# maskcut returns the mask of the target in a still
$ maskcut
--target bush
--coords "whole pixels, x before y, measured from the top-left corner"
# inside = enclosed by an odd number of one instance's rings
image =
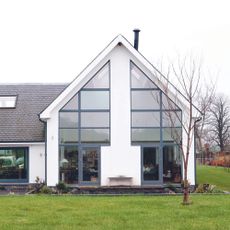
[[[59,194],[60,193],[67,193],[69,190],[65,183],[63,182],[58,182],[60,183],[56,184],[56,188]]]
[[[41,188],[39,193],[44,194],[52,194],[52,192],[53,192],[51,188],[50,188],[45,185]]]
[[[218,189],[217,189],[215,185],[207,184],[199,184],[195,191],[195,193],[223,193],[223,191]]]

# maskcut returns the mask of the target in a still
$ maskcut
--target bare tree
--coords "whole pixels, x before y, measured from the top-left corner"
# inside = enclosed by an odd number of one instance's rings
[[[183,204],[190,204],[189,194],[189,190],[190,184],[188,180],[188,168],[189,160],[191,152],[191,148],[194,140],[194,129],[197,122],[201,120],[201,111],[195,106],[197,99],[201,93],[201,86],[200,82],[201,78],[201,64],[196,63],[193,58],[187,58],[187,57],[182,60],[183,61],[179,60],[177,65],[172,64],[171,69],[171,74],[169,70],[167,76],[168,77],[164,77],[166,81],[164,85],[165,89],[164,90],[168,98],[173,98],[174,103],[169,99],[167,103],[173,108],[175,102],[180,107],[182,107],[183,115],[181,118],[172,109],[167,112],[168,119],[170,120],[172,129],[171,134],[172,138],[178,145],[182,154],[183,166],[183,186],[184,190],[183,195]],[[179,131],[173,128],[175,125],[175,117],[180,120],[181,125],[183,130],[183,142]],[[177,80],[177,88],[169,82],[169,76],[171,77],[172,74]]]
[[[202,114],[202,121],[196,124],[196,146],[197,150],[201,156],[202,160],[202,164],[204,159],[205,162],[205,157],[207,148],[205,148],[205,144],[210,142],[210,141],[207,134],[207,127],[209,123],[210,117],[210,110],[213,100],[214,97],[215,99],[215,84],[211,82],[209,85],[205,84],[204,88],[202,90],[201,94],[199,94],[197,99],[198,107]]]
[[[211,105],[210,112],[210,117],[208,121],[209,131],[210,129],[210,135],[213,141],[219,146],[221,151],[224,151],[227,144],[229,144],[230,136],[229,137],[230,117],[230,107],[229,100],[226,96],[222,95],[219,95],[214,98],[214,100]]]

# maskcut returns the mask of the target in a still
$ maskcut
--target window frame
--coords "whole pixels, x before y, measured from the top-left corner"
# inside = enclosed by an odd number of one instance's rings
[[[19,146],[21,147],[0,147],[0,150],[10,150],[14,149],[19,150],[17,149],[22,149],[26,152],[24,152],[26,160],[25,162],[27,163],[25,163],[26,169],[26,179],[0,179],[0,183],[28,183],[29,181],[29,159],[30,161],[29,156],[29,147],[25,147],[21,146],[23,147]]]
[[[0,95],[0,102],[1,100],[1,98],[14,98],[15,100],[14,101],[14,105],[12,106],[1,106],[1,102],[0,103],[0,109],[15,109],[17,105],[18,99],[18,95]]]

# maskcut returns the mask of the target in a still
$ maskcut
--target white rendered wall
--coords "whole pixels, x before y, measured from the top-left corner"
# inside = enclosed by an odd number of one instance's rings
[[[194,138],[193,136],[190,148],[189,158],[188,165],[188,172],[187,174],[189,183],[192,185],[195,185],[195,163],[194,159],[195,155],[194,142]],[[188,125],[189,119],[189,113],[188,111],[183,113],[183,110],[182,112],[183,116],[182,120],[184,123],[185,127],[189,126]],[[182,133],[182,138],[184,153],[186,153],[187,136],[186,132],[182,129],[183,135]],[[184,166],[183,168],[183,176],[184,174]]]
[[[141,158],[140,151],[140,147],[131,146],[130,124],[130,116],[131,118],[130,109],[130,57],[126,49],[122,46],[117,46],[113,51],[110,58],[111,68],[111,146],[101,148],[101,185],[109,185],[109,177],[125,176],[133,178],[132,183],[134,185],[141,185],[140,164]]]
[[[49,119],[47,122],[47,185],[50,186],[54,186],[58,183],[59,179],[58,173],[59,171],[58,166],[59,168],[59,164],[58,160],[59,156],[59,152],[58,133],[59,133],[58,126],[58,111],[54,111],[52,115],[52,119]]]
[[[43,182],[45,179],[45,144],[41,144],[39,145],[30,145],[29,148],[29,183],[35,183],[36,176],[37,177],[39,177]]]

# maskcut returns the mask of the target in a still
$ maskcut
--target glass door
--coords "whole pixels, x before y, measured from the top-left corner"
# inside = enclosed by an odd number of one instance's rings
[[[78,147],[76,146],[61,146],[60,150],[59,165],[59,175],[60,181],[61,181],[67,184],[78,184],[78,166],[79,160],[78,162],[79,154]]]
[[[162,161],[160,155],[160,150],[159,146],[145,146],[143,147],[142,148],[142,163],[141,167],[142,173],[142,184],[157,184],[161,183],[162,179],[161,173],[160,173],[162,170],[161,163]]]
[[[88,185],[99,184],[99,148],[97,147],[83,147],[81,151],[81,155],[80,174],[80,184],[84,184]]]

